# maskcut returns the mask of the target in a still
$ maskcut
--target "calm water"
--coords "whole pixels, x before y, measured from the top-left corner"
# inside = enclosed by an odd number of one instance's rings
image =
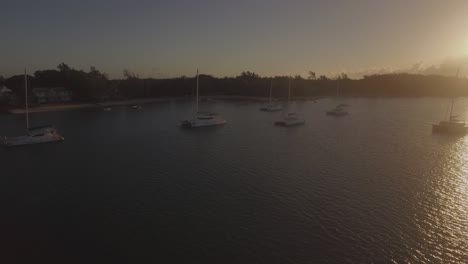
[[[189,115],[191,107],[189,103],[172,103],[147,105],[140,112],[118,107],[109,112],[77,111],[33,114],[32,119],[40,124],[54,123],[66,138],[66,142],[0,150],[1,175],[0,179],[1,241],[5,263],[46,259],[50,262],[75,263],[155,263],[164,260],[192,263],[389,263],[458,263],[468,261],[468,138],[432,135],[430,124],[444,118],[448,105],[447,99],[344,99],[350,106],[351,116],[343,118],[326,117],[324,112],[338,103],[330,99],[314,102],[302,102],[297,105],[307,121],[305,126],[293,128],[274,127],[271,123],[282,114],[259,112],[259,103],[217,102],[204,107],[221,113],[229,121],[226,126],[214,129],[180,130],[177,123]],[[22,132],[23,116],[0,116],[0,135],[14,135]],[[461,100],[456,106],[456,112],[468,118],[468,100]]]

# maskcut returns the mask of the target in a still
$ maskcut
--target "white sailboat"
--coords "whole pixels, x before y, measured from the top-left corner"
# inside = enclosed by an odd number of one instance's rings
[[[452,134],[467,134],[468,132],[468,127],[464,121],[458,120],[456,115],[453,115],[453,112],[454,100],[452,99],[451,107],[449,117],[447,121],[440,121],[439,124],[434,124],[432,125],[432,129],[433,133]]]
[[[272,81],[271,79],[270,84],[269,101],[267,105],[260,108],[261,111],[272,112],[280,111],[284,109],[283,108],[280,104],[273,103],[272,100]]]
[[[219,115],[215,113],[209,112],[200,112],[199,109],[199,75],[198,70],[197,68],[196,83],[196,105],[194,113],[194,117],[191,119],[186,120],[182,121],[182,127],[189,128],[193,128],[211,126],[221,125],[226,124],[226,120],[224,119]]]
[[[452,99],[451,103],[450,114],[449,112],[448,120],[444,121],[440,121],[439,124],[433,124],[432,127],[432,132],[434,133],[463,135],[468,133],[468,127],[465,122],[466,121],[459,120],[456,115],[453,115],[454,99]],[[455,76],[458,80],[459,69],[457,69],[457,72]]]
[[[2,145],[9,147],[36,144],[40,143],[57,142],[65,140],[57,131],[52,125],[43,126],[37,127],[30,127],[29,122],[28,94],[27,89],[28,86],[27,81],[27,75],[25,70],[25,98],[26,118],[26,122],[27,134],[23,136],[13,137],[9,138],[5,137],[1,140]]]
[[[343,104],[339,104],[334,108],[326,112],[327,115],[338,117],[345,116],[349,114],[349,112],[344,108],[348,106],[349,105]],[[339,98],[339,81],[338,79],[337,88],[337,98]]]
[[[299,117],[296,112],[291,111],[290,103],[291,83],[291,79],[289,76],[288,93],[288,97],[287,110],[288,110],[284,116],[283,115],[283,119],[275,122],[275,125],[284,126],[292,126],[303,125],[305,124],[305,120]]]

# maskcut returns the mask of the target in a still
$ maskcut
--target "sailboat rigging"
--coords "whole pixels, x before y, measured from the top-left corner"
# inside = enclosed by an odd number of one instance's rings
[[[12,137],[10,138],[4,137],[1,142],[3,146],[11,147],[16,146],[36,144],[40,143],[57,142],[65,140],[57,131],[52,125],[41,126],[37,127],[30,127],[29,113],[28,96],[28,83],[26,69],[24,75],[25,97],[26,123],[26,130],[27,134],[23,136]]]
[[[281,120],[275,122],[275,125],[282,126],[294,126],[301,125],[305,124],[305,120],[299,117],[296,112],[291,111],[290,103],[291,91],[291,77],[289,77],[288,84],[288,94],[287,109],[286,113]]]
[[[272,93],[273,81],[271,78],[270,83],[269,96],[269,100],[267,105],[260,108],[261,111],[272,112],[279,111],[283,110],[283,108],[280,104],[276,104],[272,102]]]
[[[209,112],[200,112],[199,109],[199,73],[197,68],[196,81],[196,103],[195,110],[193,113],[194,117],[191,119],[186,120],[182,121],[182,127],[187,128],[193,128],[211,126],[222,125],[226,123],[226,120],[224,119],[219,115],[215,113]]]

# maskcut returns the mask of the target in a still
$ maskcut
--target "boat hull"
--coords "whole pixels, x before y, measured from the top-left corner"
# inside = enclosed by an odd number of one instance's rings
[[[459,135],[466,134],[468,133],[468,127],[464,126],[449,126],[437,124],[433,124],[432,127],[432,131],[433,133],[448,134],[455,134]]]
[[[63,141],[64,139],[61,135],[57,134],[49,134],[51,135],[37,136],[28,136],[30,135],[16,137],[8,138],[3,139],[2,144],[7,147],[11,147],[28,145],[44,143],[59,142]]]
[[[276,120],[275,125],[279,126],[283,126],[287,127],[294,126],[304,125],[305,124],[305,120],[295,120],[293,121],[277,121]]]
[[[197,128],[201,127],[218,126],[223,125],[227,123],[226,120],[218,118],[217,119],[205,120],[197,120],[199,119],[191,120],[187,120],[183,121],[181,126],[184,128]]]
[[[268,106],[264,107],[261,107],[260,110],[262,111],[269,112],[273,112],[282,111],[283,109],[283,107],[279,106]]]

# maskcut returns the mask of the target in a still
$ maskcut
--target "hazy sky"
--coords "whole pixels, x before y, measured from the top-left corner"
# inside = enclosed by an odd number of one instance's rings
[[[75,68],[87,70],[92,65],[107,73],[113,78],[121,77],[123,69],[128,69],[144,77],[173,77],[183,75],[194,75],[197,67],[204,73],[220,76],[234,76],[245,70],[254,71],[262,75],[287,74],[301,74],[305,76],[308,70],[330,75],[337,72],[365,72],[370,69],[409,67],[417,62],[436,63],[446,58],[456,58],[468,55],[468,0],[329,0],[323,1],[301,0],[198,0],[147,1],[101,0],[17,0],[2,2],[0,16],[0,75],[8,76],[19,73],[26,67],[31,71],[56,67],[59,63],[64,62]]]

